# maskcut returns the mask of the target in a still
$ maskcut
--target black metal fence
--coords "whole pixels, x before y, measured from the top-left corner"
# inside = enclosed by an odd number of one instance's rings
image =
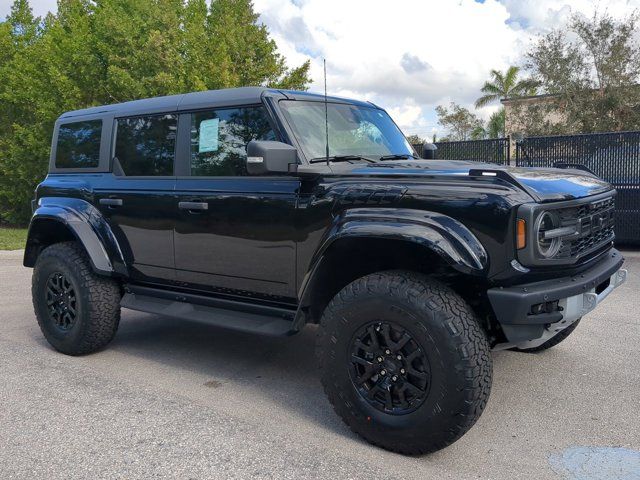
[[[531,167],[556,167],[565,164],[583,165],[600,177],[613,184],[618,193],[616,200],[616,236],[619,243],[640,245],[640,132],[636,131],[545,137],[528,137],[516,143],[516,165]]]
[[[492,163],[503,165],[510,163],[510,151],[509,138],[464,141],[436,142],[437,149],[436,154],[436,159],[451,160],[462,160]],[[422,156],[422,145],[413,145],[419,155]]]

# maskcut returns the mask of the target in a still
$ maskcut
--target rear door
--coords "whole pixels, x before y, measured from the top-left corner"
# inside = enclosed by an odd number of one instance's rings
[[[142,281],[163,283],[175,279],[174,247],[174,229],[177,211],[175,192],[176,178],[174,174],[178,116],[174,114],[158,114],[115,119],[115,136],[112,174],[105,177],[99,186],[97,202],[98,206],[109,222],[121,248],[126,262],[131,270],[131,278]]]
[[[188,286],[213,291],[229,295],[287,301],[295,298],[295,258],[294,215],[299,184],[298,178],[291,176],[248,176],[246,168],[246,146],[252,139],[275,140],[275,135],[263,106],[230,107],[182,114],[181,125],[189,124],[189,145],[179,162],[186,164],[185,176],[178,178],[176,188],[178,208],[175,236],[176,279]]]

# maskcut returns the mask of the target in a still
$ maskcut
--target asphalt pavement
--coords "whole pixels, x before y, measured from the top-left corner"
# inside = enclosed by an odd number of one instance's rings
[[[321,389],[313,355],[315,328],[309,327],[292,338],[266,338],[125,310],[117,336],[105,351],[82,357],[68,357],[54,351],[42,337],[33,314],[30,296],[31,270],[21,267],[21,252],[0,252],[0,479],[170,478],[201,479],[209,478],[456,479],[564,478],[573,480],[610,479],[640,479],[640,253],[626,252],[629,281],[616,291],[562,344],[540,355],[501,351],[494,354],[494,381],[490,401],[481,419],[461,440],[443,451],[420,457],[405,457],[370,446],[351,432],[333,412]]]

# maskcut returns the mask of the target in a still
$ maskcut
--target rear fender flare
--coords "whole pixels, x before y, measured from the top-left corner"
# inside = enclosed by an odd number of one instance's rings
[[[127,275],[128,273],[122,252],[110,226],[100,211],[88,202],[82,199],[47,197],[43,197],[39,201],[30,223],[24,257],[24,265],[30,267],[34,266],[42,245],[41,238],[46,235],[48,222],[54,221],[64,226],[85,249],[89,257],[93,268],[96,273],[103,275]]]

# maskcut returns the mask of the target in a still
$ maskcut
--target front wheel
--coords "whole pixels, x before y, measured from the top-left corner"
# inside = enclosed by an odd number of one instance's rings
[[[405,454],[422,454],[442,449],[458,439],[471,428],[481,414],[487,402],[491,388],[492,366],[488,342],[472,310],[461,297],[444,285],[428,277],[410,272],[394,271],[371,274],[354,281],[337,294],[327,307],[320,322],[317,350],[323,386],[335,410],[350,428],[370,442],[386,449]]]

